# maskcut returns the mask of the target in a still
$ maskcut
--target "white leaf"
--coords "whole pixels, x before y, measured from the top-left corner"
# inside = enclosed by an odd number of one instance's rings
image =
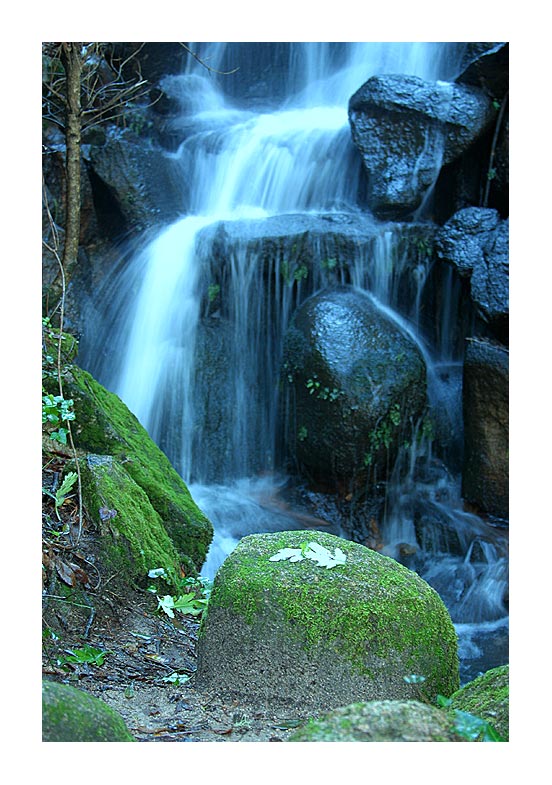
[[[158,603],[158,608],[162,609],[170,618],[175,618],[173,610],[174,606],[174,599],[171,595],[167,595],[161,598],[157,595]]]
[[[275,555],[271,556],[269,560],[273,561],[277,561],[289,559],[292,561],[299,561],[303,559],[303,556],[300,549],[288,548],[283,548],[278,551]]]
[[[298,562],[305,558],[318,563],[318,566],[329,569],[346,562],[346,556],[341,549],[336,548],[333,555],[328,549],[315,542],[310,542],[306,547],[300,548],[285,548],[281,549],[275,554],[268,559],[272,561],[288,560],[291,562]]]

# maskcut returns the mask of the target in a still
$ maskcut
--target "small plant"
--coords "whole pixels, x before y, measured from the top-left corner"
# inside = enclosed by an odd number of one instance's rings
[[[342,391],[335,387],[331,389],[326,386],[323,387],[316,374],[312,374],[314,378],[309,378],[306,383],[306,385],[310,395],[316,394],[317,399],[334,401],[337,400],[342,393]]]
[[[70,650],[66,650],[68,656],[63,656],[58,659],[58,664],[62,666],[68,664],[92,664],[98,666],[102,666],[107,655],[113,653],[109,651],[100,649],[87,645],[80,649]]]
[[[174,571],[166,570],[161,567],[148,571],[148,578],[159,578],[166,582],[172,589],[176,589],[176,593],[159,596],[159,588],[155,585],[151,585],[147,590],[157,595],[158,605],[157,610],[162,611],[171,618],[175,618],[175,610],[185,615],[202,616],[207,608],[213,582],[201,577],[186,577],[179,578]]]
[[[304,426],[300,426],[298,430],[298,432],[297,437],[300,442],[302,442],[306,439],[308,435],[308,431],[306,427]]]
[[[453,715],[454,722],[454,726],[456,733],[469,741],[497,742],[501,742],[505,741],[491,725],[486,721],[470,713],[455,709],[451,710],[451,699],[438,694],[436,698],[436,702],[437,706],[446,710]],[[426,677],[418,674],[411,674],[403,677],[404,681],[408,684],[415,685],[420,700],[427,704],[431,704],[420,685],[426,681]]]
[[[338,264],[338,260],[337,259],[332,257],[333,258],[329,258],[322,260],[321,264],[322,268],[328,271],[332,271],[336,268]]]
[[[56,517],[60,520],[59,509],[70,496],[70,492],[77,481],[77,474],[74,472],[68,472],[59,488],[53,493],[45,488],[42,488],[43,493],[51,497],[54,501]]]
[[[65,428],[62,423],[74,420],[75,416],[73,408],[74,403],[72,399],[66,399],[61,395],[56,396],[46,393],[43,389],[42,404],[42,423],[51,426],[55,426],[53,430],[49,432],[49,436],[52,440],[57,441],[62,444],[67,444],[67,436],[69,433],[69,429]]]
[[[217,298],[220,293],[220,284],[210,284],[208,287],[208,295],[209,303],[213,303]]]
[[[299,282],[299,281],[304,280],[308,277],[308,269],[304,263],[295,270],[293,276],[295,280]]]

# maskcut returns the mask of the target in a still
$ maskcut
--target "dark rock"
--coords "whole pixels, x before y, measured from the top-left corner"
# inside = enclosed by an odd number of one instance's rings
[[[464,366],[463,397],[464,432],[464,465],[462,479],[462,493],[465,499],[483,511],[504,519],[508,519],[509,470],[509,396],[508,349],[483,340],[467,339]]]
[[[488,324],[497,339],[506,344],[508,343],[509,291],[509,221],[501,219],[497,210],[472,207],[458,212],[440,229],[435,238],[435,251],[439,258],[454,266],[460,275],[470,280],[471,298],[484,322]]]
[[[371,210],[381,217],[399,218],[416,210],[437,180],[441,167],[453,161],[468,149],[487,129],[496,115],[492,102],[482,91],[474,87],[442,82],[427,82],[417,77],[387,75],[371,77],[351,98],[349,104],[349,117],[354,141],[361,153],[368,178],[368,203]]]
[[[472,59],[455,81],[459,84],[463,84],[482,88],[491,96],[500,100],[504,97],[509,87],[509,43],[497,43],[493,45],[480,45],[490,47],[483,51],[471,51]]]
[[[410,429],[423,412],[426,402],[426,371],[423,356],[414,341],[385,313],[376,306],[368,294],[349,286],[326,290],[308,299],[296,312],[286,334],[284,346],[284,366],[288,385],[290,436],[290,447],[298,462],[314,480],[328,485],[355,480],[362,482],[370,475],[373,480],[385,478],[387,469],[392,467],[399,444],[410,436]]]
[[[113,240],[131,230],[139,231],[166,221],[173,220],[178,216],[182,195],[179,175],[171,160],[162,151],[144,143],[144,139],[131,132],[112,131],[107,144],[83,146],[83,153],[87,166],[92,187],[95,210],[101,230]]]

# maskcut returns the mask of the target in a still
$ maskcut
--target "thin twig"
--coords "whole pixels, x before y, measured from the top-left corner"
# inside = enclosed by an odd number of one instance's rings
[[[240,70],[238,66],[230,71],[220,71],[211,67],[201,58],[195,53],[185,44],[181,42],[178,42],[180,46],[184,48],[188,54],[189,54],[207,70],[211,73],[215,73],[221,75],[230,75],[235,73]]]

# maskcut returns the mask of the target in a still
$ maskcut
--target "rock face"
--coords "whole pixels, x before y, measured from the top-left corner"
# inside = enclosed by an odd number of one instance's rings
[[[385,75],[370,78],[351,98],[349,104],[349,117],[354,142],[360,151],[368,178],[368,203],[371,210],[380,217],[398,218],[417,209],[431,186],[435,183],[442,166],[450,163],[468,149],[488,128],[496,113],[491,101],[480,89],[469,86],[442,82],[428,82],[413,76]]]
[[[462,493],[465,499],[476,505],[483,511],[504,519],[508,519],[509,501],[509,391],[508,349],[479,339],[468,339],[466,343],[463,389],[464,439],[465,454],[462,481]]]
[[[470,279],[471,297],[481,317],[490,327],[497,339],[506,345],[508,341],[509,289],[509,220],[501,220],[499,213],[493,209],[470,207],[457,212],[437,233],[435,239],[435,250],[438,257],[454,266],[461,276]]]
[[[349,287],[339,287],[324,291],[308,299],[296,312],[285,338],[283,366],[289,388],[290,411],[287,420],[293,425],[289,441],[298,461],[316,481],[329,484],[355,477],[362,479],[369,474],[375,479],[383,479],[387,465],[392,467],[399,444],[411,436],[412,427],[424,411],[426,400],[425,364],[421,352],[411,338],[404,333],[394,321],[378,308],[367,294]]]
[[[460,742],[467,741],[455,732],[452,720],[443,712],[436,708],[420,702],[412,701],[376,701],[354,704],[336,709],[335,711],[316,719],[312,719],[302,728],[291,735],[287,741],[292,742]]]
[[[490,670],[465,685],[451,696],[450,709],[467,712],[490,723],[506,742],[509,738],[509,665],[504,665]]]
[[[122,717],[100,700],[71,686],[54,682],[42,681],[42,742],[131,742],[136,741],[128,731]]]
[[[448,696],[459,687],[456,634],[447,610],[437,594],[417,574],[363,546],[325,533],[297,531],[246,536],[227,558],[217,574],[198,644],[198,666],[195,678],[199,686],[243,701],[322,711],[361,700],[403,700],[412,697],[412,688],[403,677],[413,673],[426,676],[424,686],[430,699],[439,693]],[[313,541],[334,553],[337,547],[346,555],[346,562],[328,569],[307,558],[296,562],[270,560],[281,548],[296,548]]]

